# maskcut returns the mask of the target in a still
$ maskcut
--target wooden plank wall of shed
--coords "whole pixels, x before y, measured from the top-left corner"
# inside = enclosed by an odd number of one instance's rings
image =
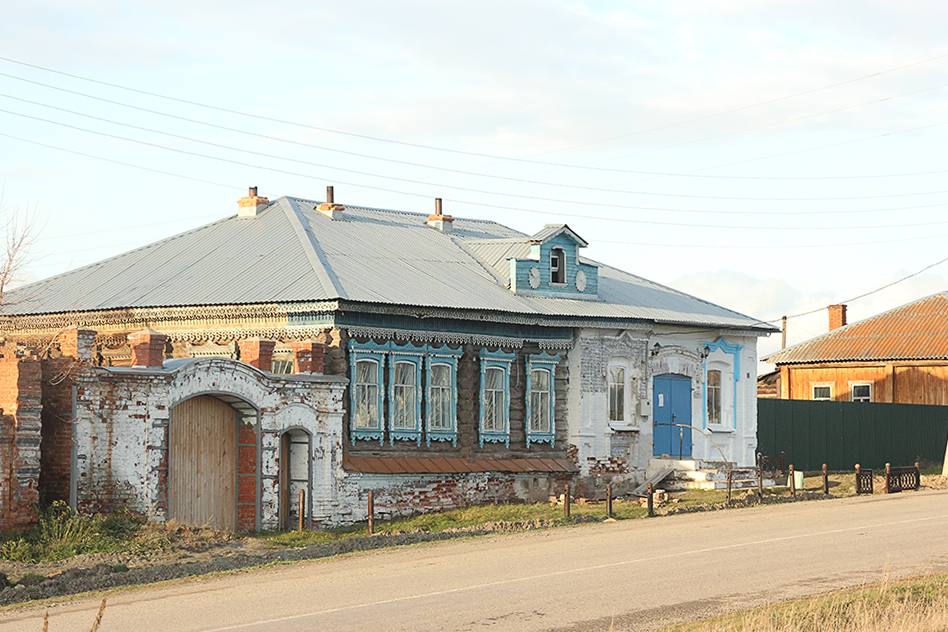
[[[808,367],[791,367],[789,371],[790,379],[789,399],[811,400],[813,385],[833,385],[833,400],[838,401],[851,401],[851,383],[872,383],[872,401],[911,404],[948,405],[948,366],[924,363],[877,363],[869,365],[843,365]]]

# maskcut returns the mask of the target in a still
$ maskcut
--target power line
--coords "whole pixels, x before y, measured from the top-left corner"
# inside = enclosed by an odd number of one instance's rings
[[[166,95],[99,80],[1,56],[2,61],[96,84],[211,110],[313,130],[422,149],[500,160],[534,164],[553,167],[672,177],[691,177],[759,180],[838,179],[897,177],[928,174],[895,174],[871,176],[825,176],[812,178],[792,177],[723,176],[706,174],[655,172],[559,163],[440,147],[356,133],[300,123],[293,121],[260,115]],[[948,57],[948,53],[938,56],[842,82],[778,98],[672,124],[661,126],[591,143],[607,142],[615,139],[669,128],[715,117],[809,94],[872,78]],[[47,85],[4,73],[0,73],[4,76],[41,85]],[[52,86],[48,87],[84,96],[88,95]],[[100,99],[120,105],[126,104]]]
[[[0,109],[0,112],[53,124],[70,129],[200,158],[300,177],[314,179],[313,175],[266,166],[257,165],[240,161],[162,145],[150,142],[84,128],[40,117]],[[556,213],[559,215],[637,224],[699,228],[735,230],[773,230],[816,231],[853,230],[853,226],[802,226],[780,227],[740,225],[734,226],[725,226],[710,224],[698,224],[691,222],[667,222],[654,220],[598,217],[584,214]],[[449,185],[435,185],[420,181],[392,176],[375,176],[402,182],[453,189],[484,194],[504,196],[532,200],[588,206],[589,200],[578,201],[517,194],[488,192]],[[878,226],[860,226],[860,230],[926,227],[946,223],[941,221],[915,224],[901,224]],[[482,202],[472,202],[458,200],[463,203],[469,203],[484,207],[496,208],[549,215],[549,211],[538,211],[517,207],[512,207]],[[402,195],[423,196],[420,194],[410,193],[387,188],[341,181],[346,185],[394,193]],[[640,210],[633,206],[601,202],[595,206],[614,208]],[[331,166],[325,168],[372,176],[372,174]],[[11,135],[2,135],[15,138]]]
[[[587,200],[565,200],[561,198],[546,198],[488,191],[450,185],[441,185],[358,170],[293,158],[200,139],[153,128],[118,121],[11,95],[0,93],[1,97],[66,113],[101,122],[228,150],[268,158],[373,177],[390,179],[427,186],[443,186],[481,194],[522,197],[544,201],[557,201],[574,204],[589,204]],[[717,196],[636,191],[537,181],[503,176],[498,176],[444,168],[439,170],[460,174],[487,177],[525,184],[570,188],[588,191],[634,195],[739,201],[843,201],[894,198],[948,193],[948,190],[929,192],[919,192],[866,196],[820,197],[809,198]],[[69,127],[89,133],[101,134],[105,133],[69,125],[58,121],[0,109],[0,112]],[[413,166],[426,167],[418,164],[393,161]],[[123,137],[113,136],[118,139],[137,141]]]

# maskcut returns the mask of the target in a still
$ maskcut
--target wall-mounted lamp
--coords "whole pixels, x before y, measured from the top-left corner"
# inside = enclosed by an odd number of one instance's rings
[[[656,342],[651,351],[651,357],[653,357],[657,356],[661,349],[661,348],[660,344]]]
[[[700,356],[703,360],[707,358],[710,354],[710,349],[706,344],[700,354]]]

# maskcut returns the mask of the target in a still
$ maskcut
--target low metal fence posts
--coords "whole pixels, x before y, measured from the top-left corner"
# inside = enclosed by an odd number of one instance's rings
[[[887,494],[909,489],[918,490],[920,485],[920,474],[919,463],[917,462],[912,466],[893,467],[887,462],[885,466],[885,493]]]
[[[570,505],[570,484],[566,483],[565,487],[564,504],[564,516],[569,519],[571,510]]]
[[[828,471],[827,464],[823,462],[822,467],[822,478],[823,494],[829,494],[829,486]]]
[[[761,467],[757,467],[757,488],[758,496],[762,502],[763,490],[763,470]]]
[[[873,473],[872,469],[862,469],[858,463],[855,466],[856,488],[856,494],[873,494]]]
[[[613,517],[613,507],[612,488],[611,483],[606,485],[606,499],[607,517]]]
[[[731,497],[733,481],[733,471],[729,469],[727,475],[727,486],[726,501],[726,505],[731,505]]]
[[[650,517],[654,517],[654,489],[652,483],[648,483],[647,490],[647,510]]]
[[[789,477],[789,481],[790,493],[792,497],[796,498],[796,489],[794,468],[793,464],[788,465]]]

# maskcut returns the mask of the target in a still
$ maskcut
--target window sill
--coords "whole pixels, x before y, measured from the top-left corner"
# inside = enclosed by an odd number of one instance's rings
[[[639,426],[618,422],[609,422],[608,426],[611,430],[615,431],[626,432],[639,432],[640,428]]]
[[[736,433],[736,429],[717,425],[709,425],[705,426],[707,430],[714,433],[727,434],[732,434]]]

